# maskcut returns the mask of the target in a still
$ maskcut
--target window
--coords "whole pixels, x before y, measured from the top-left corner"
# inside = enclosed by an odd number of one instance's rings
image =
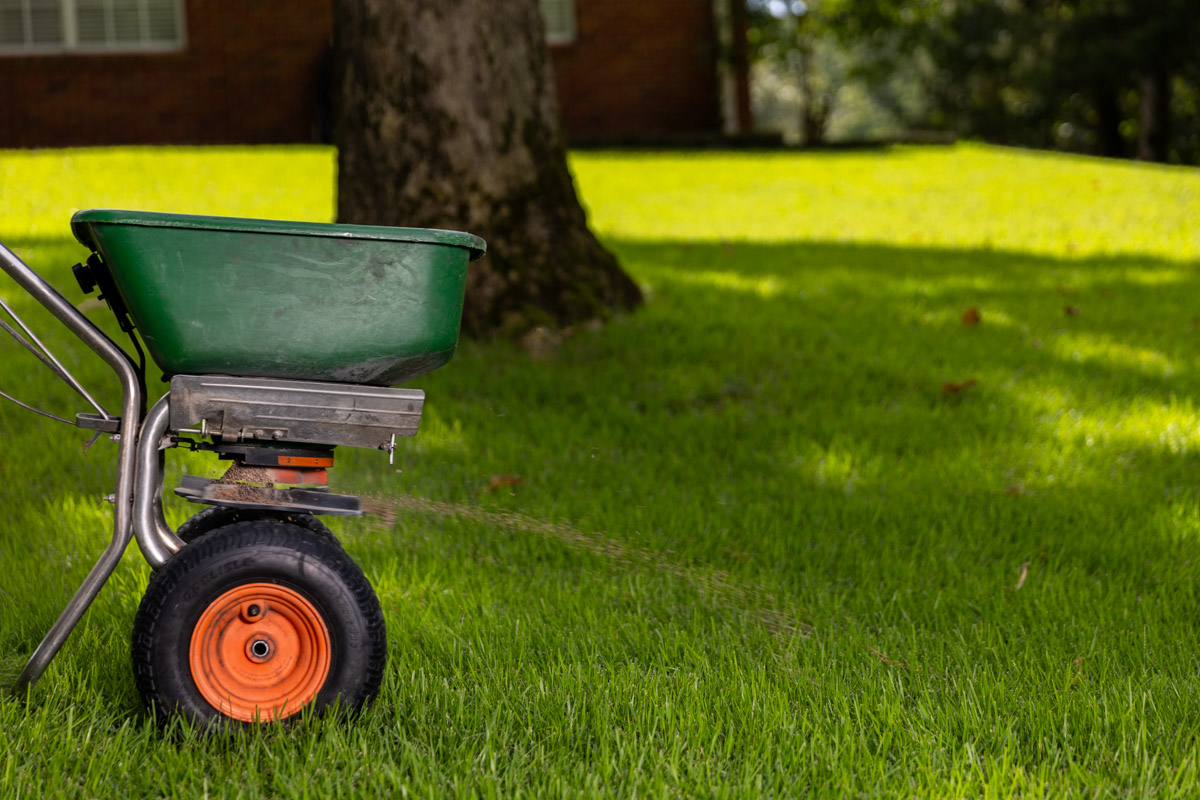
[[[540,8],[544,20],[546,31],[546,41],[550,44],[564,44],[573,42],[576,34],[575,25],[574,0],[539,0]]]
[[[0,53],[107,52],[168,51],[182,49],[184,42],[183,0],[0,0]]]

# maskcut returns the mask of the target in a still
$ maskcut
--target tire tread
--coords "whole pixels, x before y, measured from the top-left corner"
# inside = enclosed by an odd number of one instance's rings
[[[134,621],[132,636],[132,655],[135,683],[146,704],[162,722],[176,713],[180,699],[168,695],[156,673],[155,644],[166,632],[162,628],[162,617],[177,600],[176,594],[185,577],[223,555],[242,550],[250,552],[260,548],[283,548],[313,558],[331,570],[353,597],[364,620],[364,635],[370,644],[361,684],[342,693],[342,706],[352,712],[366,706],[378,694],[386,665],[386,626],[377,596],[360,568],[333,538],[296,525],[272,519],[260,519],[231,524],[203,535],[181,550],[152,576]],[[226,719],[214,710],[213,717]]]

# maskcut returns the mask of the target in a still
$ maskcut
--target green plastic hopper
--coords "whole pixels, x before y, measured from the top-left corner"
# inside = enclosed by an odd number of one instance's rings
[[[119,210],[86,210],[73,215],[72,229],[78,241],[100,255],[151,355],[165,374],[219,374],[380,385],[393,385],[442,366],[451,358],[457,345],[468,262],[483,256],[485,242],[472,234],[450,231],[274,221]]]

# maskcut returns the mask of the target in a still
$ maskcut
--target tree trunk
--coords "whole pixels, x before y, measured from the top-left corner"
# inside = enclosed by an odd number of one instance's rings
[[[818,94],[815,88],[815,65],[816,59],[814,38],[806,31],[805,18],[797,19],[796,39],[799,71],[798,77],[801,103],[801,128],[803,144],[807,146],[818,146],[823,144],[829,112],[827,98]]]
[[[1138,156],[1139,160],[1166,162],[1169,157],[1169,125],[1171,96],[1171,77],[1165,68],[1156,68],[1141,77],[1140,98],[1141,111]]]
[[[639,305],[641,292],[589,230],[568,169],[538,0],[335,0],[334,64],[335,140],[338,147],[338,220],[345,223],[460,229],[486,238],[488,257],[470,266],[463,329],[471,335],[518,334],[537,325],[562,326]]]
[[[1097,86],[1093,94],[1097,116],[1096,135],[1099,155],[1114,158],[1126,158],[1125,142],[1120,132],[1120,124],[1122,119],[1117,90],[1111,85],[1105,83]]]

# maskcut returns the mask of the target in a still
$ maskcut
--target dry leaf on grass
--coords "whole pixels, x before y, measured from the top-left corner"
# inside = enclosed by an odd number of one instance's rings
[[[965,326],[976,326],[981,322],[982,318],[981,313],[978,308],[973,306],[963,313],[962,318],[962,324]]]
[[[493,493],[504,487],[515,486],[523,483],[523,478],[518,476],[504,475],[492,475],[489,482],[488,486],[484,488],[484,492]]]
[[[1014,588],[1016,590],[1020,590],[1025,582],[1028,574],[1029,562],[1027,561],[1022,564],[1017,582]]]
[[[947,395],[957,394],[961,392],[977,385],[978,381],[974,378],[959,382],[944,382],[941,389],[942,394]]]

